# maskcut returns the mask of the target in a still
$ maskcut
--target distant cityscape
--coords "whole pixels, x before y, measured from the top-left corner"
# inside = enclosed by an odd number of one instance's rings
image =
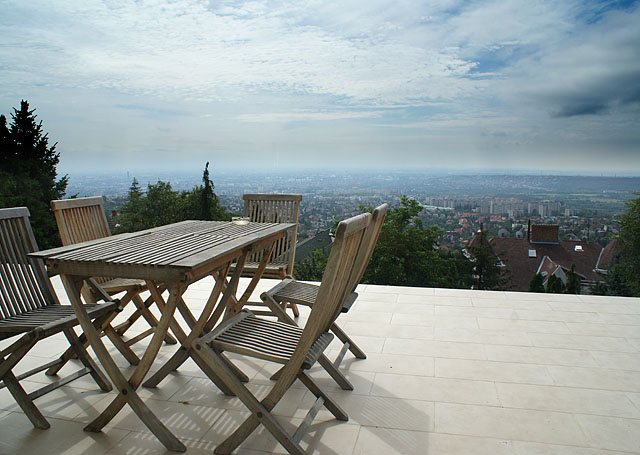
[[[374,206],[387,201],[391,206],[398,205],[402,194],[415,199],[426,208],[421,215],[425,225],[438,225],[444,232],[439,244],[444,248],[457,248],[466,246],[481,225],[493,237],[516,237],[524,235],[528,222],[543,224],[559,224],[561,239],[600,242],[603,246],[617,231],[615,216],[623,212],[625,202],[633,197],[634,191],[640,190],[640,177],[555,176],[551,175],[430,175],[408,171],[362,172],[309,171],[275,174],[212,173],[212,177],[220,202],[232,213],[242,212],[242,194],[256,192],[299,193],[303,195],[300,217],[299,239],[309,238],[333,225],[335,221],[358,213],[361,206]],[[134,177],[143,189],[159,180],[171,183],[173,190],[188,190],[201,183],[201,174],[126,173],[122,175],[105,174],[91,175],[70,175],[67,194],[81,196],[104,195],[109,212],[117,211],[124,203]]]

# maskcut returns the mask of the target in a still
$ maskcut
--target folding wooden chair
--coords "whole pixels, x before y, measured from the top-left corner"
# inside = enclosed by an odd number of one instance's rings
[[[243,194],[244,206],[243,216],[248,218],[253,222],[278,223],[292,223],[296,226],[287,233],[285,237],[277,243],[272,251],[270,259],[262,273],[262,277],[283,279],[293,274],[297,236],[299,211],[302,196],[298,194]],[[260,262],[264,253],[261,251],[250,256],[245,263],[243,269],[243,276],[252,276],[259,272]],[[299,314],[298,307],[294,304],[289,304],[296,318]],[[263,306],[262,302],[247,302],[247,304]],[[268,312],[256,310],[254,314],[269,314]],[[233,266],[230,273],[234,270]]]
[[[60,304],[49,279],[42,260],[28,257],[28,253],[39,251],[29,222],[29,212],[27,207],[0,209],[0,341],[22,334],[17,340],[2,350],[0,356],[0,378],[11,394],[35,427],[42,429],[49,428],[49,423],[34,404],[33,400],[85,374],[90,374],[103,391],[112,391],[112,386],[88,354],[73,328],[79,323],[71,306]],[[19,381],[42,371],[65,363],[67,359],[63,357],[16,376],[12,370],[37,342],[60,332],[64,333],[73,351],[84,366],[79,371],[30,393],[25,392]],[[88,312],[96,327],[102,327],[119,309],[119,300],[105,303],[87,305]]]
[[[103,207],[103,200],[101,196],[50,201],[55,217],[63,246],[98,239],[111,235]],[[152,334],[159,321],[148,308],[154,301],[151,296],[143,301],[139,294],[146,290],[146,284],[142,280],[119,278],[95,277],[96,282],[111,296],[122,292],[126,293],[120,298],[122,307],[132,301],[136,309],[126,321],[116,326],[115,331],[122,336],[134,323],[141,315],[151,327],[140,334],[125,341],[125,346],[115,345],[132,364],[136,364],[140,361],[128,347]],[[94,303],[102,297],[85,284],[82,289],[82,295],[86,302]],[[164,341],[169,344],[175,344],[176,340],[168,333]]]
[[[208,334],[196,340],[193,346],[222,381],[244,404],[251,412],[251,416],[214,450],[216,454],[229,454],[237,447],[262,423],[291,454],[306,454],[299,442],[323,404],[338,420],[347,421],[347,415],[333,399],[320,389],[318,385],[306,372],[316,361],[334,337],[328,331],[339,313],[345,297],[351,290],[349,276],[354,266],[363,236],[372,214],[361,214],[339,224],[318,295],[304,329],[288,323],[260,318],[245,310],[230,318]],[[231,361],[224,355],[224,350],[285,365],[267,397],[260,401],[243,385],[241,379],[227,363]],[[270,412],[297,378],[318,398],[298,429],[293,435],[289,434]]]
[[[284,305],[291,303],[312,307],[318,296],[319,286],[311,283],[300,282],[291,278],[287,278],[270,290],[261,295],[261,300],[271,302],[270,307],[277,308],[274,312],[280,321],[296,324],[286,313]],[[358,296],[355,290],[361,279],[371,258],[385,218],[388,210],[388,204],[385,203],[374,209],[371,222],[367,228],[353,269],[349,277],[349,292],[342,306],[341,312],[347,313]],[[349,349],[356,358],[365,359],[366,355],[356,344],[337,324],[333,323],[330,330],[342,341],[343,346],[336,360],[339,365]],[[334,370],[327,363],[326,357],[318,360],[344,389],[350,389],[344,386],[344,380],[341,376],[337,376]]]

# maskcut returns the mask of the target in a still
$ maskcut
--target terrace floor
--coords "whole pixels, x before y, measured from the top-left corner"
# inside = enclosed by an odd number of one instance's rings
[[[364,285],[357,288],[360,296],[352,310],[337,321],[368,354],[367,360],[357,360],[347,354],[342,366],[356,389],[342,392],[322,370],[316,367],[310,373],[338,399],[350,416],[349,422],[338,422],[322,410],[302,444],[312,454],[425,454],[608,455],[640,453],[640,299],[418,288]],[[84,377],[35,401],[51,423],[50,430],[35,430],[5,389],[0,390],[0,454],[42,454],[142,455],[169,453],[126,406],[101,434],[83,432],[83,426],[102,410],[114,395],[100,392],[90,378]],[[247,415],[239,399],[222,395],[191,360],[154,389],[141,388],[141,395],[174,434],[184,442],[190,455],[209,454]],[[298,382],[274,411],[285,422],[299,423],[311,402],[310,393]],[[252,378],[248,385],[257,393],[267,392],[274,366],[255,360],[242,360],[237,364]],[[267,432],[259,429],[234,453],[243,454],[286,453]],[[57,355],[66,347],[63,338],[39,343],[22,363],[22,370]],[[193,310],[203,306],[213,282],[205,279],[190,288],[185,298]],[[156,363],[168,358],[176,347],[164,345]],[[265,279],[262,290],[276,283]],[[124,366],[124,359],[115,353],[114,358]],[[336,354],[338,345],[333,344],[330,358]],[[36,384],[23,381],[28,390]],[[43,375],[34,380],[48,382]]]

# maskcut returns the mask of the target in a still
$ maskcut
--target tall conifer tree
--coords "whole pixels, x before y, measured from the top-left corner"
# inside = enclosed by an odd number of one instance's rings
[[[2,180],[0,187],[0,207],[28,206],[31,214],[31,221],[36,238],[41,248],[48,248],[60,245],[54,216],[50,208],[50,200],[63,198],[68,182],[68,175],[58,179],[56,167],[59,162],[60,154],[55,150],[56,144],[49,146],[48,134],[43,133],[42,122],[36,122],[35,109],[30,110],[28,102],[23,99],[19,110],[14,108],[12,123],[7,127],[5,116],[0,117],[0,173]]]

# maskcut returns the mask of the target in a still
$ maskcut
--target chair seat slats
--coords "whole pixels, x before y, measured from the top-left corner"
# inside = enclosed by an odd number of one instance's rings
[[[42,326],[52,324],[60,327],[60,330],[70,324],[77,325],[77,319],[72,307],[68,305],[51,305],[46,307],[34,310],[0,320],[0,339],[20,333],[26,332]],[[86,304],[88,314],[92,317],[96,317],[96,313],[111,312],[118,303],[116,302],[105,304]],[[53,327],[54,332],[58,327]]]
[[[27,207],[0,209],[0,341],[21,334],[14,342],[4,348],[0,357],[0,381],[7,387],[22,410],[36,428],[47,429],[51,425],[34,404],[33,400],[75,379],[89,373],[103,392],[112,390],[112,386],[88,354],[73,328],[79,324],[73,308],[68,305],[61,305],[48,277],[42,259],[35,259],[29,255],[39,250],[29,222],[29,212]],[[42,365],[16,376],[12,370],[38,341],[63,331],[71,347],[56,361]],[[68,376],[28,394],[19,382],[48,368],[48,374],[53,374],[70,358],[75,355],[85,367]],[[119,309],[119,301],[113,301],[100,305],[87,305],[89,317],[104,328]]]
[[[278,288],[274,293],[268,292],[277,302],[288,302],[311,307],[316,300],[318,294],[319,286],[315,284],[300,282],[291,280],[286,283],[286,285]],[[341,312],[345,313],[349,311],[358,296],[357,292],[352,292],[345,300]]]
[[[278,363],[285,363],[291,358],[302,336],[303,330],[295,325],[255,317],[252,313],[244,312],[248,314],[243,318],[234,320],[229,326],[224,328],[211,339],[209,343],[211,347],[215,349],[233,352],[240,349],[242,353],[249,354],[253,353],[262,358],[267,358]],[[318,338],[310,350],[304,363],[304,368],[308,368],[313,364],[326,348],[333,338],[331,334],[325,333]]]

